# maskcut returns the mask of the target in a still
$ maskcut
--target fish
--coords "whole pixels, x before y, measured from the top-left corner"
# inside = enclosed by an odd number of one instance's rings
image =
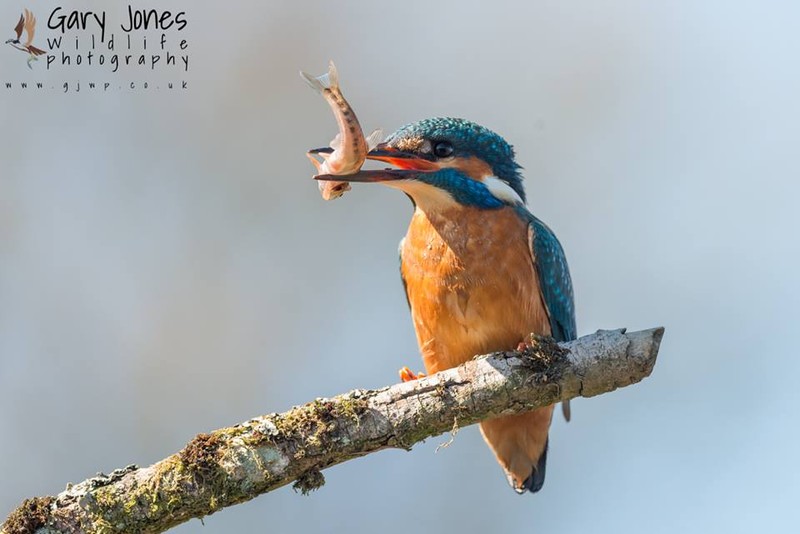
[[[366,161],[366,153],[375,147],[383,139],[383,130],[375,129],[366,139],[359,122],[352,108],[342,95],[339,85],[338,72],[332,60],[327,73],[316,77],[301,71],[300,75],[310,87],[322,95],[331,108],[339,128],[339,132],[330,143],[330,147],[315,149],[307,152],[307,156],[317,169],[317,174],[347,175],[357,173]],[[332,200],[340,197],[351,188],[349,182],[322,181],[318,184],[323,200]],[[317,160],[317,156],[321,157],[322,161]]]

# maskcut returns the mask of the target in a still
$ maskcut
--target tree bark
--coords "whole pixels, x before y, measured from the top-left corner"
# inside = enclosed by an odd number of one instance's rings
[[[389,447],[409,449],[420,440],[500,415],[519,413],[579,396],[590,397],[631,385],[650,375],[655,363],[664,328],[637,332],[603,331],[560,345],[546,338],[534,338],[525,350],[494,353],[422,379],[377,390],[357,390],[329,399],[320,399],[280,414],[270,414],[227,428],[196,436],[183,450],[151,466],[140,469],[134,465],[72,485],[58,495],[28,499],[10,515],[0,530],[1,534],[31,533],[162,532],[192,518],[199,518],[289,484],[305,494],[325,484],[321,469]]]

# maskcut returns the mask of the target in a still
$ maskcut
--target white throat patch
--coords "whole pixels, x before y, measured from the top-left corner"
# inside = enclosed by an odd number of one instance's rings
[[[482,179],[484,184],[491,193],[494,196],[498,199],[513,204],[524,204],[524,203],[519,195],[512,187],[502,180],[494,176],[487,176]]]
[[[417,206],[424,211],[429,212],[445,209],[456,206],[456,201],[450,193],[444,190],[423,182],[414,180],[400,180],[385,182],[385,185],[401,190],[412,196]]]

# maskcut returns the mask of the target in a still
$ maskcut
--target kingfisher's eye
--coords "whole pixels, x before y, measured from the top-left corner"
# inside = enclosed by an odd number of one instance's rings
[[[439,158],[444,158],[452,156],[454,149],[451,143],[444,141],[440,141],[435,144],[433,150],[435,156]]]

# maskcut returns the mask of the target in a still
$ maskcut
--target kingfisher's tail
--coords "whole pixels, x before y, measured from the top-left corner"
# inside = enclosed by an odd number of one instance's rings
[[[339,86],[338,73],[333,61],[330,61],[328,72],[317,77],[312,76],[305,72],[300,71],[300,75],[310,87],[321,93],[322,93],[327,89],[338,90]]]
[[[545,481],[548,445],[549,439],[545,443],[545,447],[530,476],[523,482],[523,488],[531,493],[535,493],[542,489]]]
[[[500,417],[484,421],[480,425],[482,435],[495,454],[496,458],[503,469],[512,488],[519,494],[530,492],[535,493],[542,489],[545,480],[547,456],[548,434],[554,406],[549,406],[524,413]]]

